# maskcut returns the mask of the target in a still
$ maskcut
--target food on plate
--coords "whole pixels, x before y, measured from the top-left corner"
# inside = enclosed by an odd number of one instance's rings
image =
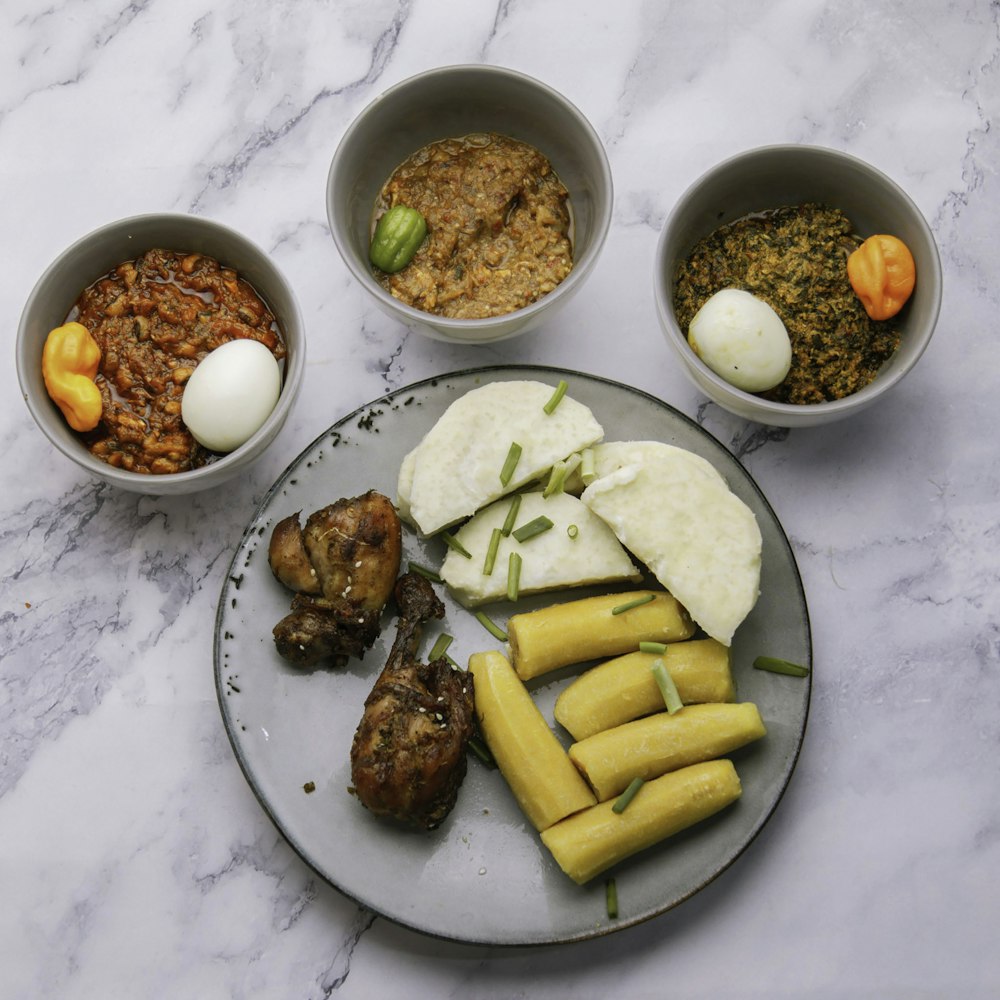
[[[397,498],[401,515],[415,525],[422,534],[431,535],[475,514],[481,507],[536,480],[558,462],[600,440],[604,431],[588,407],[566,395],[553,407],[545,408],[553,396],[553,388],[535,380],[492,382],[458,397],[403,461],[398,477]],[[520,447],[506,483],[500,478],[515,443]]]
[[[122,263],[82,292],[66,320],[86,327],[98,347],[101,360],[94,380],[101,396],[101,420],[83,435],[83,442],[94,456],[116,467],[143,474],[172,474],[200,467],[213,459],[213,453],[197,441],[182,419],[182,398],[188,381],[205,356],[227,342],[244,339],[261,342],[280,362],[287,352],[273,315],[248,282],[234,270],[203,254],[151,249],[135,260]]]
[[[782,320],[765,301],[742,289],[726,288],[715,293],[704,302],[688,326],[688,342],[695,353],[717,374],[736,387],[754,393],[770,389],[781,383],[788,373],[792,357],[791,343]]]
[[[437,141],[418,150],[396,169],[384,186],[375,207],[376,229],[382,214],[402,204],[426,219],[427,235],[407,265],[394,273],[376,272],[381,283],[396,299],[423,311],[457,319],[476,319],[502,315],[528,305],[552,290],[570,273],[573,263],[567,191],[542,153],[522,141],[492,133],[479,133]]]
[[[189,377],[181,400],[181,414],[184,423],[198,443],[213,452],[226,453],[233,451],[252,437],[264,423],[277,403],[281,388],[281,372],[273,353],[258,340],[240,339],[224,343],[207,354]]]
[[[903,241],[894,236],[879,233],[866,239],[847,259],[847,272],[852,287],[872,319],[880,321],[892,318],[900,311],[913,292],[916,278],[915,262],[909,249]]]
[[[753,608],[759,594],[762,539],[752,511],[728,487],[718,475],[705,471],[701,462],[691,462],[688,451],[677,450],[648,455],[641,463],[626,465],[592,482],[584,491],[580,499],[610,526],[624,546],[650,570],[709,636],[728,646],[735,630]]]
[[[684,704],[734,701],[735,693],[729,648],[713,639],[692,639],[667,645],[662,651],[648,652],[637,650],[604,662],[587,670],[560,692],[554,706],[554,718],[577,741],[663,709],[664,700],[652,672],[652,664],[661,658]]]
[[[678,325],[685,331],[707,298],[725,288],[740,288],[767,302],[783,322],[792,344],[792,362],[787,376],[776,386],[761,393],[766,398],[793,404],[819,403],[848,396],[871,382],[899,345],[899,332],[890,325],[872,320],[851,286],[845,261],[861,242],[845,213],[835,208],[809,203],[757,212],[721,227],[696,244],[675,274],[674,305]]]
[[[685,706],[672,714],[664,711],[597,733],[569,746],[569,756],[602,802],[622,793],[636,777],[647,781],[691,764],[722,757],[764,736],[766,729],[756,705],[746,702],[733,704],[710,703]]]
[[[518,494],[516,520],[513,530],[504,535],[503,528],[514,499],[502,499],[482,509],[454,534],[461,548],[449,548],[439,574],[458,601],[469,608],[504,597],[508,591],[508,570],[511,552],[520,554],[519,592],[522,596],[539,592],[588,584],[627,581],[637,583],[642,576],[611,530],[578,499],[566,493],[555,493],[547,497],[540,492]],[[522,541],[517,540],[518,529],[534,522],[546,529]]]
[[[369,254],[371,262],[382,271],[391,274],[400,270],[409,263],[426,236],[427,230],[426,222],[419,212],[405,205],[397,204],[384,213],[379,219],[372,238]]]
[[[101,394],[94,380],[97,374],[101,357],[100,349],[88,330],[81,323],[69,322],[51,331],[44,342],[42,358],[42,374],[47,393],[60,409],[68,424],[75,430],[81,432],[93,430],[101,420],[102,406]]]
[[[724,759],[693,764],[644,783],[624,810],[615,813],[613,799],[600,803],[566,818],[541,832],[541,839],[563,871],[577,883],[582,884],[619,862],[715,814],[741,796],[741,782],[731,761]]]
[[[637,648],[641,641],[667,643],[685,640],[691,637],[694,627],[686,611],[672,595],[648,589],[578,599],[510,616],[507,626],[513,665],[521,680],[528,680],[566,665],[618,655]]]
[[[681,454],[684,460],[699,468],[704,473],[722,480],[722,476],[711,462],[693,452],[658,441],[602,441],[585,450],[589,455],[589,474],[587,474],[582,460],[566,478],[564,487],[566,491],[577,495],[595,479],[608,475],[627,465],[643,464],[648,459],[653,460],[661,456],[669,457]]]
[[[474,679],[441,656],[429,663],[417,659],[417,648],[424,622],[444,616],[444,607],[427,579],[409,572],[400,577],[394,590],[399,611],[397,631],[388,659],[369,695],[351,746],[351,773],[354,793],[372,813],[426,830],[438,828],[453,808],[467,768],[467,746],[475,725]]]
[[[542,831],[569,815],[594,804],[596,799],[543,717],[531,696],[505,656],[497,651],[474,653],[469,659],[469,673],[475,678],[475,709],[481,732],[499,768],[525,815],[537,830]]]
[[[295,594],[290,612],[272,629],[276,647],[281,656],[300,667],[312,666],[325,661],[341,666],[349,656],[362,656],[379,634],[381,613],[390,597],[400,568],[402,546],[400,521],[390,500],[373,489],[360,496],[341,499],[309,515],[303,528],[300,523],[300,511],[281,520],[274,528],[269,543],[268,562],[276,578]]]

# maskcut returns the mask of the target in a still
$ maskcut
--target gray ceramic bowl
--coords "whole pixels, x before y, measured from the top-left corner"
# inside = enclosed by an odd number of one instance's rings
[[[334,155],[327,182],[327,214],[334,241],[349,270],[386,313],[415,330],[442,341],[484,344],[518,335],[534,327],[576,293],[591,272],[603,246],[610,223],[613,197],[611,174],[605,151],[592,126],[573,104],[543,83],[511,70],[485,65],[461,65],[430,70],[393,86],[365,108],[347,130]],[[393,298],[374,278],[368,256],[374,205],[383,183],[408,156],[432,141],[484,131],[498,132],[529,143],[545,154],[569,191],[574,227],[574,266],[569,276],[552,291],[531,305],[504,316],[474,320],[447,319],[414,309]]]
[[[657,312],[667,340],[692,382],[711,399],[734,414],[765,424],[788,427],[811,426],[841,419],[867,408],[890,391],[915,365],[931,339],[940,309],[942,288],[940,259],[931,231],[917,207],[898,185],[867,163],[845,153],[821,147],[779,145],[755,149],[727,159],[704,174],[680,198],[664,226],[656,251],[654,281]],[[894,321],[902,336],[898,350],[871,384],[850,396],[835,401],[806,405],[773,402],[736,388],[717,375],[694,353],[677,321],[673,304],[673,289],[677,265],[686,258],[694,244],[719,227],[753,212],[814,201],[844,210],[859,235],[893,234],[909,246],[916,264],[917,280],[913,296]]]
[[[245,469],[261,455],[282,428],[300,388],[304,372],[305,338],[300,312],[291,288],[271,259],[251,241],[226,226],[199,217],[170,213],[144,215],[113,222],[78,239],[46,269],[30,294],[23,311],[17,335],[16,362],[23,397],[40,429],[59,450],[93,475],[123,489],[146,494],[184,494],[216,486]],[[237,270],[267,303],[281,328],[287,347],[282,389],[277,404],[263,426],[241,447],[200,469],[168,475],[148,475],[115,468],[89,454],[47,394],[41,374],[41,355],[48,332],[62,324],[81,291],[117,265],[156,247],[204,253]]]

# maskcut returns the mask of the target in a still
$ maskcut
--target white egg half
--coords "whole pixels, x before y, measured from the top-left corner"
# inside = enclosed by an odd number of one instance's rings
[[[738,388],[751,392],[760,392],[777,386],[789,372],[792,354],[789,336],[781,319],[767,303],[745,290],[727,288],[716,293],[705,302],[691,321],[688,331],[688,340],[691,347],[712,370]]]
[[[254,340],[241,339],[227,342],[209,353],[197,366],[186,384],[182,399],[182,419],[196,440],[211,451],[226,453],[234,450],[247,441],[263,425],[278,400],[281,386],[281,373],[276,359],[264,345]]]

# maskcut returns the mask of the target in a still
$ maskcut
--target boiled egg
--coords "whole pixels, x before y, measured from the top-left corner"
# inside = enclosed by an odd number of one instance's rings
[[[279,366],[271,351],[261,343],[247,339],[238,339],[223,344],[205,356],[188,379],[182,398],[182,419],[195,439],[206,448],[215,452],[226,453],[234,450],[247,441],[264,423],[276,404],[280,393],[281,377]]]
[[[782,321],[768,303],[744,290],[728,287],[712,295],[702,306],[691,321],[688,331],[688,342],[697,355],[717,374],[736,387],[749,392],[760,392],[777,386],[788,374],[792,356],[790,339]]]

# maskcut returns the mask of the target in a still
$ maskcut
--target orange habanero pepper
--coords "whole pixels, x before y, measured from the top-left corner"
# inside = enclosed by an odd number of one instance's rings
[[[847,272],[851,285],[871,318],[875,320],[886,320],[897,314],[911,295],[915,284],[915,264],[909,248],[896,237],[888,235],[874,235],[865,240],[847,259]]]
[[[100,360],[100,348],[86,327],[76,322],[71,322],[50,331],[43,347],[42,374],[48,394],[59,407],[70,426],[77,431],[91,431],[99,423],[102,413],[102,396],[94,380]]]

